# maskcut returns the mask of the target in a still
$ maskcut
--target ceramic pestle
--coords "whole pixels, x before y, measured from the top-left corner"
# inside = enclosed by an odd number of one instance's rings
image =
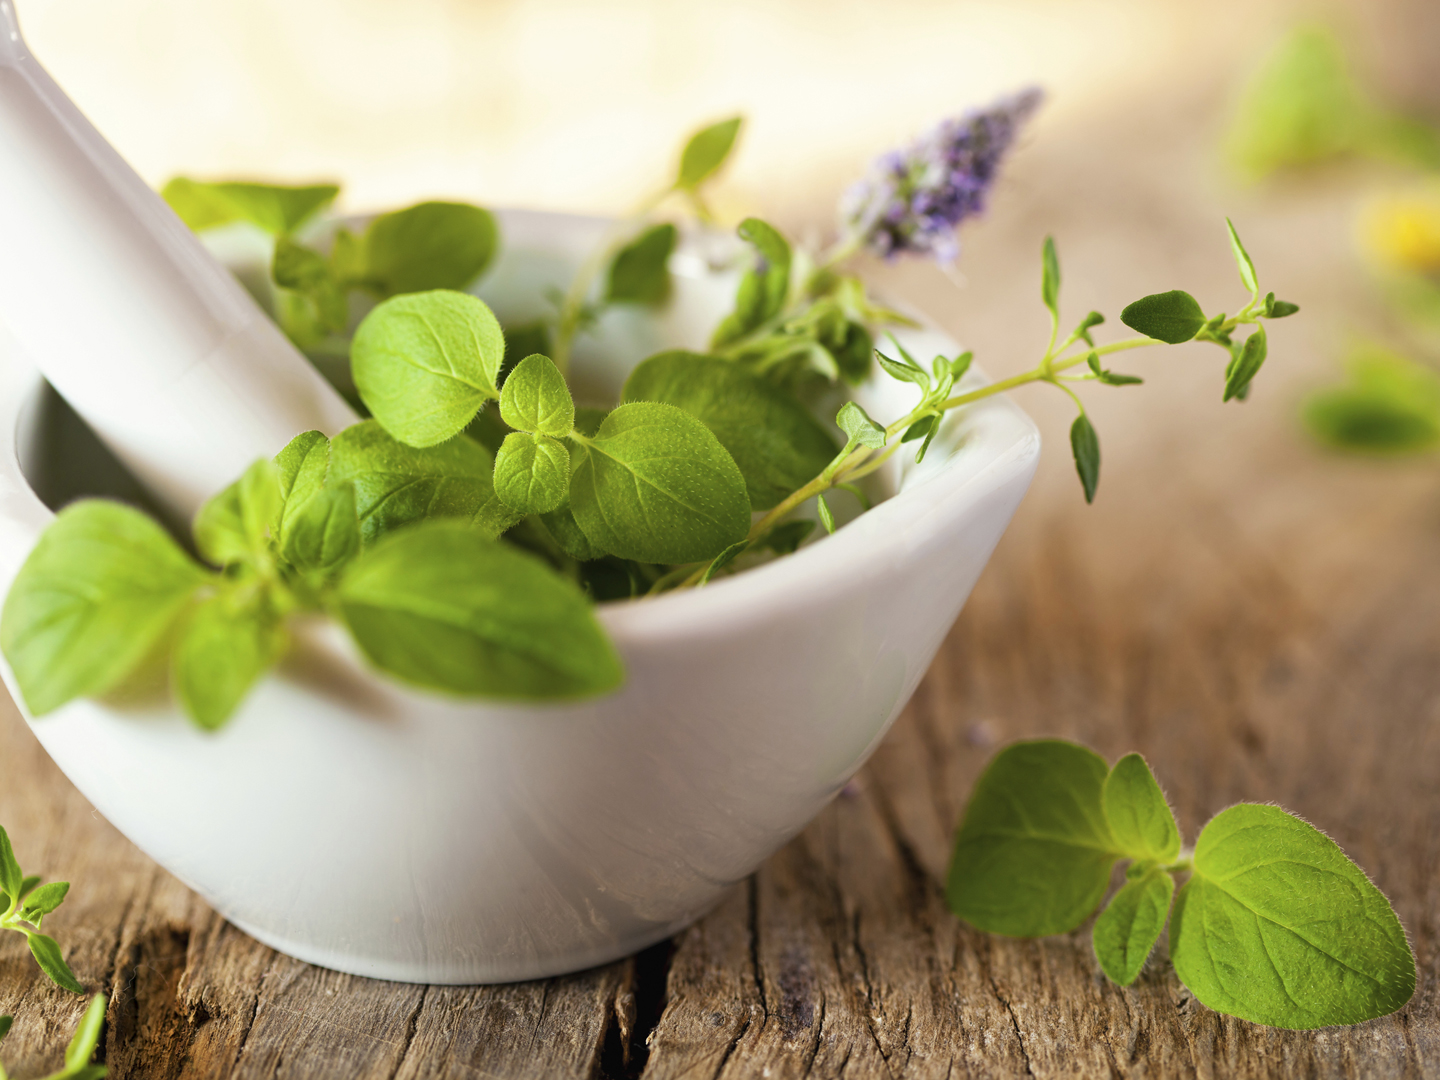
[[[187,517],[258,457],[273,455],[296,433],[317,428],[331,435],[357,418],[348,405],[289,342],[242,287],[95,129],[26,49],[11,0],[0,0],[0,323],[51,384],[162,503]]]

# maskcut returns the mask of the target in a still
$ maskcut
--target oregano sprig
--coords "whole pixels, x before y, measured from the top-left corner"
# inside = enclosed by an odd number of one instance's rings
[[[41,932],[43,920],[62,904],[69,890],[68,882],[42,883],[42,877],[24,875],[16,859],[9,837],[4,829],[0,827],[0,928],[24,934],[33,957],[47,977],[64,989],[80,994],[84,990],[65,961],[60,947],[55,940]]]
[[[1271,1026],[1300,1029],[1355,1023],[1394,1012],[1408,1002],[1416,987],[1416,964],[1403,928],[1386,898],[1327,835],[1276,806],[1241,803],[1218,813],[1202,830],[1192,851],[1184,851],[1174,816],[1146,762],[1129,753],[1112,767],[1089,749],[1060,739],[1014,743],[995,756],[977,782],[956,835],[945,891],[951,911],[982,930],[1021,938],[1071,933],[1100,907],[1115,864],[1128,860],[1125,881],[1096,920],[1091,935],[1097,960],[1108,978],[1125,986],[1135,981],[1169,921],[1170,957],[1176,973],[1198,1000],[1215,1010]]]

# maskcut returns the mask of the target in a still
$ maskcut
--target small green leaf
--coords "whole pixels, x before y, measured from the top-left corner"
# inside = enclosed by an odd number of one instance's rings
[[[23,895],[22,885],[25,879],[14,853],[8,835],[4,829],[0,827],[0,888],[7,896],[18,898]]]
[[[695,133],[688,141],[683,150],[675,187],[685,190],[693,190],[715,173],[726,160],[733,147],[743,122],[743,117],[734,117],[708,126]]]
[[[468,204],[431,201],[377,217],[368,228],[363,244],[365,259],[365,281],[381,298],[437,290],[461,290],[471,284],[489,265],[499,248],[499,232],[494,218],[487,210]]]
[[[749,540],[743,540],[728,547],[707,565],[697,585],[703,586],[708,583],[716,573],[725,568],[750,546]]]
[[[331,578],[361,550],[361,535],[356,505],[354,482],[345,481],[323,489],[310,498],[299,512],[290,517],[281,552],[286,561],[303,573],[315,575],[323,580]]]
[[[815,522],[807,520],[793,520],[776,526],[754,543],[757,549],[769,549],[780,555],[793,554],[815,529]]]
[[[1293,303],[1276,300],[1268,305],[1265,317],[1275,319],[1287,317],[1296,313],[1300,310],[1299,306]]]
[[[883,370],[893,378],[899,381],[906,381],[919,385],[923,390],[928,391],[931,385],[930,375],[918,367],[912,364],[898,362],[877,351],[875,355]]]
[[[3,1040],[6,1034],[8,1034],[13,1022],[12,1016],[8,1015],[0,1015],[0,1040]]]
[[[737,292],[735,310],[719,324],[712,339],[711,348],[719,348],[745,336],[782,312],[788,294],[792,256],[789,244],[777,230],[758,218],[746,218],[737,229],[738,235],[757,249],[757,265],[743,276]]]
[[[106,1015],[107,1000],[104,994],[96,994],[92,998],[66,1050],[64,1061],[67,1072],[73,1073],[77,1080],[82,1076],[82,1072],[97,1048]],[[104,1076],[104,1067],[99,1065],[100,1072],[91,1074],[95,1076]]]
[[[134,509],[106,500],[82,500],[64,508],[45,532],[21,568],[5,600],[0,622],[0,645],[33,715],[48,713],[75,698],[104,694],[133,670],[167,632],[193,593],[208,577],[155,522]]]
[[[430,448],[462,432],[485,402],[500,397],[495,383],[504,354],[504,339],[498,320],[482,301],[463,293],[440,290],[395,297],[376,306],[359,325],[351,347],[352,375],[363,402],[393,437],[411,446]]]
[[[329,184],[290,186],[243,182],[206,183],[176,176],[161,190],[162,197],[191,229],[198,231],[236,221],[247,221],[277,236],[291,233],[330,204],[339,192],[339,185]]]
[[[1182,343],[1193,339],[1207,321],[1197,301],[1182,289],[1145,296],[1127,306],[1121,313],[1122,322],[1143,335],[1171,344]]]
[[[1042,300],[1054,319],[1058,319],[1058,297],[1061,279],[1057,255],[1053,237],[1047,236],[1042,247]]]
[[[555,511],[567,501],[570,470],[570,456],[564,445],[548,435],[533,435],[523,430],[508,434],[496,456],[493,476],[496,496],[518,514],[545,514]]]
[[[745,480],[752,510],[767,510],[820,473],[839,451],[832,437],[794,396],[765,379],[752,375],[730,361],[681,351],[668,351],[645,360],[630,374],[623,391],[623,401],[654,401],[676,406],[703,422],[734,460]]]
[[[274,663],[284,650],[286,638],[281,621],[270,602],[267,592],[248,582],[222,586],[215,594],[195,606],[182,628],[172,654],[172,684],[180,704],[194,723],[207,730],[216,730],[226,722],[257,681]]]
[[[75,993],[84,993],[84,988],[78,981],[64,959],[58,943],[46,935],[30,931],[26,931],[31,953],[43,972],[55,983],[62,988]]]
[[[1126,882],[1096,920],[1092,934],[1093,949],[1103,971],[1113,982],[1129,986],[1135,981],[1164,928],[1175,886],[1171,875],[1157,867],[1142,876]]]
[[[362,651],[376,666],[406,682],[458,694],[500,698],[545,700],[589,696],[615,689],[624,678],[620,662],[579,589],[540,560],[508,544],[488,540],[463,523],[433,521],[388,536],[349,567],[337,590],[338,611]]]
[[[928,437],[939,422],[939,415],[931,414],[922,418],[911,425],[902,436],[902,443],[909,442]]]
[[[521,360],[506,379],[500,397],[500,413],[503,420],[515,430],[557,437],[568,436],[574,425],[575,409],[571,395],[563,375],[548,357],[536,353]]]
[[[1232,250],[1243,286],[1255,296],[1259,295],[1259,289],[1257,276],[1253,262],[1246,251],[1231,220],[1227,217],[1226,222]]]
[[[1233,398],[1243,399],[1247,396],[1250,385],[1266,359],[1267,349],[1266,333],[1263,326],[1257,326],[1234,357],[1226,372],[1226,381],[1223,400],[1227,402]]]
[[[1108,769],[1103,759],[1085,747],[1059,740],[1040,740],[1013,744],[996,755],[977,782],[957,835],[947,880],[947,901],[952,912],[983,931],[1021,937],[1037,937],[1069,932],[1085,920],[1103,899],[1114,863],[1120,856],[1102,808],[1102,791]]]
[[[609,267],[605,292],[606,303],[663,304],[671,292],[668,261],[675,247],[678,234],[674,224],[665,223],[649,227],[617,253]]]
[[[19,897],[23,900],[33,890],[40,885],[42,878],[37,875],[32,875],[24,878],[21,884]]]
[[[330,446],[329,439],[316,429],[296,436],[274,459],[282,504],[279,533],[279,539],[283,545],[288,524],[305,505],[324,485],[329,469]]]
[[[571,509],[590,542],[616,556],[646,563],[675,564],[708,560],[745,537],[750,524],[750,503],[743,475],[729,454],[704,424],[676,407],[659,403],[637,402],[622,405],[606,417],[593,440],[588,441],[571,476]]]
[[[1070,441],[1077,472],[1081,481],[1087,504],[1092,503],[1097,489],[1100,466],[1100,452],[1097,433],[1086,415],[1082,412],[1073,423],[1070,432]]]
[[[1103,788],[1103,803],[1108,823],[1120,850],[1130,858],[1140,860],[1172,861],[1178,856],[1181,843],[1178,826],[1161,790],[1143,757],[1136,752],[1122,758],[1109,772]]]
[[[1308,1029],[1359,1022],[1391,1013],[1408,1003],[1416,987],[1416,965],[1402,926],[1385,897],[1329,837],[1274,805],[1239,804],[1221,812],[1207,824],[1197,841],[1191,878],[1180,891],[1171,922],[1170,953],[1177,974],[1196,998],[1210,1008],[1258,1023],[1290,1029]]]
[[[967,350],[959,355],[950,362],[950,371],[955,381],[959,381],[968,370],[973,362],[974,352]]]
[[[330,262],[317,252],[283,236],[277,240],[272,260],[271,275],[276,285],[300,294],[311,303],[318,325],[327,332],[338,333],[345,331],[348,322],[349,308],[344,285],[332,271]]]
[[[885,428],[874,422],[859,404],[849,401],[842,406],[836,417],[836,423],[852,442],[873,449],[884,447],[886,440]]]
[[[836,530],[836,522],[834,517],[823,494],[817,495],[817,508],[822,523],[829,534],[833,534]]]
[[[1411,453],[1440,445],[1440,376],[1429,366],[1374,346],[1362,348],[1347,362],[1347,383],[1312,394],[1304,404],[1302,416],[1311,433],[1324,442],[1343,449],[1375,453]]]
[[[353,482],[362,540],[367,546],[387,532],[427,518],[443,517],[472,518],[494,498],[493,465],[488,451],[465,435],[435,447],[420,449],[395,441],[374,419],[345,429],[332,440],[329,485]]]
[[[283,499],[277,466],[266,459],[257,459],[239,479],[203,504],[194,521],[193,530],[197,548],[208,561],[220,567],[263,559],[269,547],[269,541],[281,518]]]
[[[53,882],[35,888],[24,900],[21,909],[21,918],[38,927],[44,917],[58,908],[64,900],[70,887],[68,882]]]

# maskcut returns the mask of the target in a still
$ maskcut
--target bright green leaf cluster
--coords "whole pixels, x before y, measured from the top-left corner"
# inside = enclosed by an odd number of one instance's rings
[[[44,918],[61,905],[69,890],[69,884],[65,882],[41,884],[41,877],[24,875],[16,859],[7,833],[0,827],[0,928],[25,934],[32,955],[44,973],[60,987],[81,994],[83,989],[64,959],[59,944],[53,939],[40,932]]]
[[[755,249],[755,264],[742,275],[733,312],[724,318],[712,336],[710,351],[784,387],[808,377],[859,385],[868,375],[872,366],[873,340],[871,328],[882,324],[913,325],[910,319],[870,301],[859,278],[826,269],[800,276],[792,247],[776,228],[757,218],[748,218],[738,227],[738,235]]]
[[[495,217],[482,208],[462,203],[431,201],[377,216],[359,236],[342,227],[335,232],[328,255],[300,242],[294,235],[334,201],[340,190],[337,184],[290,186],[244,182],[201,182],[178,176],[167,183],[161,194],[186,224],[197,232],[243,220],[276,237],[271,267],[278,321],[286,332],[301,347],[315,347],[328,336],[345,333],[349,322],[349,294],[357,289],[379,299],[439,289],[464,289],[492,263],[500,245]]]
[[[1136,979],[1170,918],[1170,957],[1178,975],[1198,1000],[1212,1008],[1259,1023],[1298,1030],[1357,1022],[1394,1012],[1409,1000],[1416,987],[1415,961],[1402,928],[1386,898],[1332,840],[1300,819],[1270,805],[1240,804],[1221,812],[1202,829],[1192,856],[1184,856],[1176,821],[1152,773],[1138,753],[1125,756],[1112,768],[1087,748],[1058,739],[1016,743],[997,754],[977,783],[956,836],[945,895],[953,912],[983,930],[1022,938],[1074,931],[1100,906],[1117,861],[1129,860],[1125,881],[1096,920],[1092,935],[1096,956],[1107,977],[1126,986]],[[1175,876],[1189,875],[1176,895]]]
[[[103,1029],[107,1006],[107,997],[101,993],[92,997],[65,1052],[63,1068],[40,1079],[42,1080],[101,1080],[108,1075],[107,1066],[89,1063],[98,1046]],[[0,1040],[4,1039],[11,1026],[12,1016],[0,1016]],[[0,1065],[0,1080],[7,1080],[7,1072]]]

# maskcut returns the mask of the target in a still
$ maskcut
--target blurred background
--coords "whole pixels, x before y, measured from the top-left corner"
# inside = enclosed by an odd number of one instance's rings
[[[963,227],[959,272],[948,276],[928,261],[870,265],[879,290],[929,312],[998,376],[1033,365],[1049,328],[1038,298],[1038,252],[1045,233],[1056,235],[1065,275],[1065,318],[1097,307],[1116,325],[1119,308],[1146,292],[1185,287],[1210,311],[1243,303],[1223,231],[1227,213],[1240,228],[1267,288],[1302,306],[1301,316],[1272,326],[1270,359],[1250,403],[1221,407],[1221,351],[1197,345],[1145,355],[1129,365],[1149,386],[1089,394],[1106,461],[1097,514],[1150,514],[1164,489],[1204,503],[1244,481],[1257,486],[1238,527],[1278,521],[1296,468],[1323,477],[1339,507],[1378,497],[1374,483],[1427,485],[1440,478],[1422,458],[1383,468],[1321,451],[1320,442],[1362,445],[1373,408],[1405,414],[1409,443],[1377,449],[1423,450],[1440,441],[1440,383],[1433,379],[1440,272],[1440,140],[1426,118],[1440,118],[1440,5],[1431,0],[1216,0],[1203,4],[1173,0],[606,0],[19,0],[19,14],[35,54],[142,175],[158,186],[171,176],[342,182],[341,210],[381,210],[429,197],[596,213],[622,213],[670,173],[682,138],[701,123],[743,111],[748,126],[713,199],[722,220],[758,213],[803,239],[826,240],[838,197],[874,154],[903,143],[939,119],[1034,83],[1049,99],[1007,164],[986,216]],[[1063,442],[1072,407],[1041,387],[1021,393],[1052,445],[1041,474],[1028,514],[1070,513],[1080,496]],[[1306,403],[1325,393],[1350,395],[1337,420]],[[1361,377],[1354,357],[1382,357]],[[1377,430],[1395,435],[1395,416],[1384,414]]]

